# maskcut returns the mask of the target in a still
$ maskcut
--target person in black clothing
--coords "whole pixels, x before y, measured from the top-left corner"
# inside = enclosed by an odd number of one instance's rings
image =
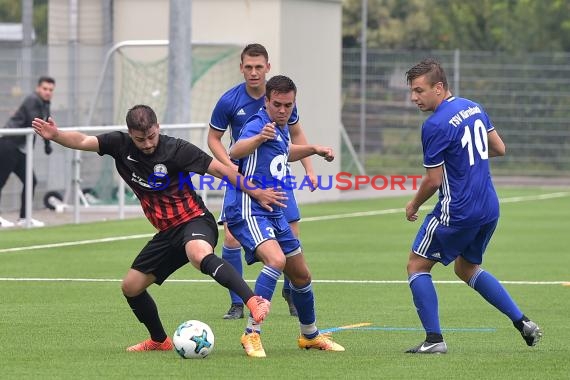
[[[219,162],[194,145],[184,140],[160,134],[160,129],[155,112],[147,105],[137,105],[128,111],[126,118],[128,133],[117,131],[94,136],[88,136],[79,132],[59,130],[53,119],[43,120],[37,117],[31,124],[40,136],[69,148],[96,152],[100,155],[107,154],[114,158],[117,171],[137,196],[147,218],[158,231],[137,256],[122,282],[122,292],[136,317],[149,331],[150,339],[129,347],[126,351],[172,350],[172,342],[165,332],[154,301],[146,289],[153,283],[160,285],[173,273],[188,262],[205,274],[209,275],[221,285],[239,294],[256,319],[262,321],[269,311],[270,302],[255,295],[236,270],[225,261],[213,253],[219,237],[216,221],[192,186],[189,173],[209,174],[246,188],[249,193],[270,210],[272,204],[282,207],[283,192],[257,188],[250,182],[243,182],[236,171]]]
[[[13,172],[18,177],[23,184],[21,196],[21,204],[18,225],[24,225],[25,212],[26,206],[25,194],[26,190],[25,182],[26,162],[26,153],[25,149],[26,141],[26,136],[4,136],[0,138],[0,161],[2,164],[0,167],[0,194],[9,176]],[[17,110],[10,118],[4,128],[30,128],[33,119],[38,118],[46,120],[50,117],[50,104],[55,86],[55,81],[52,77],[42,76],[39,79],[34,93],[26,97],[23,102]],[[14,223],[0,217],[0,227],[12,227]],[[47,155],[51,154],[52,150],[49,140],[44,140],[44,150]],[[31,219],[31,226],[41,227],[45,224],[39,220]],[[35,174],[33,174],[33,187],[32,194],[34,193],[37,182]]]

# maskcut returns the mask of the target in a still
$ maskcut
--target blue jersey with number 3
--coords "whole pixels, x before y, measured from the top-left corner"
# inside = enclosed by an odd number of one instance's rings
[[[288,186],[282,182],[287,179],[287,166],[290,140],[288,126],[276,126],[276,138],[263,143],[249,155],[239,160],[239,172],[251,181],[259,188],[267,188],[271,187],[282,188]],[[284,214],[281,208],[272,204],[273,211],[269,211],[260,206],[256,200],[250,197],[239,189],[237,189],[235,202],[226,206],[225,211],[228,221],[245,219],[249,216],[261,216],[278,217]],[[259,112],[250,118],[242,130],[239,139],[246,139],[258,135],[266,124],[273,122],[263,107]]]
[[[426,168],[443,166],[443,180],[439,190],[439,200],[434,209],[434,214],[443,225],[462,227],[471,227],[483,225],[499,217],[499,202],[492,181],[489,165],[489,155],[487,134],[494,129],[488,116],[480,105],[467,99],[455,97],[450,97],[442,102],[431,116],[422,124],[422,141],[424,157],[424,164]]]

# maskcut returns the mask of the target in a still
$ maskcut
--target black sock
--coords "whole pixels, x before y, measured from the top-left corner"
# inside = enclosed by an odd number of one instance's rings
[[[523,317],[520,320],[516,321],[513,322],[514,327],[518,329],[521,333],[522,332],[524,325],[523,326],[523,321],[529,321],[529,320],[523,313]]]
[[[254,294],[250,287],[245,282],[233,266],[226,261],[213,254],[209,254],[201,261],[200,268],[201,272],[213,278],[216,282],[234,292],[246,303]]]
[[[149,293],[146,290],[138,296],[132,297],[125,296],[126,299],[133,312],[139,321],[145,325],[149,332],[152,340],[158,342],[163,342],[166,340],[167,336],[159,317],[156,305]]]
[[[425,341],[429,343],[439,343],[444,341],[443,338],[442,334],[434,333],[427,333],[426,335],[426,339]]]

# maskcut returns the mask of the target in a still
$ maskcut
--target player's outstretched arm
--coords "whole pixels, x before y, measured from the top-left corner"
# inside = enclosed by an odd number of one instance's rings
[[[251,137],[238,139],[235,144],[231,147],[230,152],[230,157],[235,160],[243,158],[248,156],[252,153],[263,143],[276,137],[275,124],[273,123],[267,123],[258,134]]]
[[[77,131],[65,131],[58,129],[54,119],[50,117],[47,121],[37,118],[32,121],[32,125],[36,133],[45,139],[53,141],[68,148],[80,150],[98,152],[99,150],[99,143],[97,137],[93,136],[89,136]]]
[[[207,173],[223,180],[229,181],[232,185],[237,187],[244,192],[256,200],[261,206],[269,211],[273,211],[271,205],[276,205],[282,207],[287,207],[282,201],[288,200],[287,199],[285,192],[276,190],[273,188],[261,189],[253,183],[242,176],[235,170],[223,164],[215,159],[213,159],[208,168]]]
[[[290,144],[290,151],[288,161],[292,162],[297,161],[306,157],[313,155],[318,155],[324,158],[326,161],[330,162],[334,160],[334,153],[332,148],[318,145],[300,145]]]
[[[292,144],[299,145],[307,145],[308,141],[299,121],[295,124],[290,126],[289,128],[291,139]],[[310,157],[306,157],[301,159],[301,163],[305,170],[306,175],[312,183],[313,187],[310,191],[314,191],[318,186],[318,180],[315,174],[313,167],[312,162]]]

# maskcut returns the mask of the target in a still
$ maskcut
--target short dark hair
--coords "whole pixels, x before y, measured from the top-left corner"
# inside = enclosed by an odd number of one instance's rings
[[[126,123],[129,130],[135,130],[139,131],[144,132],[148,131],[152,126],[158,125],[157,118],[156,114],[152,108],[146,105],[134,105],[127,113],[126,118]]]
[[[271,98],[272,93],[278,93],[276,94],[287,93],[293,91],[296,96],[297,90],[296,85],[289,77],[282,75],[276,75],[268,80],[266,84],[266,95],[267,99]]]
[[[262,56],[268,61],[269,60],[268,55],[268,53],[266,49],[263,45],[256,43],[251,43],[253,44],[248,44],[243,50],[241,54],[241,61],[242,63],[245,55],[253,57]]]
[[[407,82],[409,86],[413,80],[421,76],[426,75],[429,81],[432,86],[441,81],[445,90],[448,90],[448,84],[445,72],[442,67],[440,63],[436,60],[432,58],[426,58],[414,66],[406,72]]]
[[[40,77],[39,78],[37,84],[39,87],[42,83],[46,82],[55,85],[55,79],[49,76],[42,76]]]

